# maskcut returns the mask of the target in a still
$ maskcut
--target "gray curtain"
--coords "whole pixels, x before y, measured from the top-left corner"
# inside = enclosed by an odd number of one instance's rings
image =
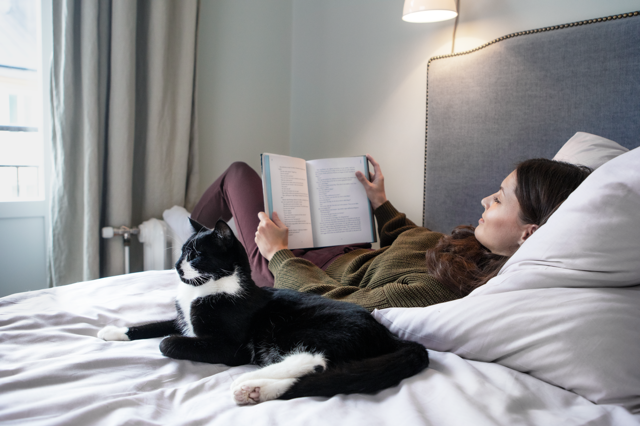
[[[101,240],[102,226],[135,226],[152,217],[161,218],[164,210],[177,204],[192,209],[197,197],[197,134],[195,107],[198,0],[53,0],[53,52],[51,76],[53,177],[51,196],[51,230],[48,240],[50,286],[124,273],[122,238]]]

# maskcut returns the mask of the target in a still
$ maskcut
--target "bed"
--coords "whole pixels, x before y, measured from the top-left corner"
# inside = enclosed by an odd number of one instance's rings
[[[420,342],[430,350],[431,365],[427,370],[375,395],[339,395],[332,398],[304,398],[237,407],[228,388],[235,377],[256,367],[231,367],[163,358],[158,349],[159,339],[109,343],[96,338],[98,330],[107,324],[126,325],[173,318],[176,277],[175,271],[148,271],[9,296],[0,300],[0,423],[39,425],[234,425],[313,424],[503,425],[640,425],[640,246],[640,104],[640,13],[632,13],[509,35],[469,52],[430,59],[428,72],[424,226],[444,232],[461,223],[475,224],[482,211],[478,199],[491,192],[517,161],[534,156],[603,164],[518,251],[495,278],[463,299],[431,307],[374,311],[374,317],[401,337]]]

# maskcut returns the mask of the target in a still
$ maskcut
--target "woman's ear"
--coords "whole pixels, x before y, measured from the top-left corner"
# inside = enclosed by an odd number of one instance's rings
[[[519,241],[519,245],[522,245],[538,228],[539,230],[539,225],[533,224],[529,224],[525,225],[524,230]]]

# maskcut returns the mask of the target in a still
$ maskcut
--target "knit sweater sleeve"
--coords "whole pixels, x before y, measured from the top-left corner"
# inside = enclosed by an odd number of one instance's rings
[[[297,258],[288,250],[282,250],[276,253],[269,264],[269,268],[276,277],[275,284],[276,288],[283,288],[321,295],[328,298],[357,304],[370,311],[392,307],[421,307],[456,299],[458,297],[443,286],[428,274],[416,274],[412,276],[403,278],[401,282],[391,282],[376,288],[364,288],[342,284],[332,278],[319,268],[305,259]]]
[[[406,214],[398,212],[392,204],[388,201],[377,208],[374,212],[378,225],[378,231],[380,238],[380,247],[385,247],[391,245],[400,234],[410,229],[416,228],[416,225],[406,217]]]

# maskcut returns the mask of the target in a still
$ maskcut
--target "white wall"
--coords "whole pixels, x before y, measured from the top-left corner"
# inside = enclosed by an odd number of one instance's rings
[[[203,0],[200,59],[200,104],[201,168],[202,191],[232,160],[243,159],[259,170],[257,155],[265,151],[286,153],[310,159],[370,153],[381,162],[386,179],[389,198],[414,221],[421,222],[425,116],[426,64],[429,56],[450,53],[453,20],[434,24],[409,24],[401,20],[403,0]],[[532,2],[517,0],[462,0],[455,51],[463,51],[512,32],[610,15],[640,9],[640,0],[539,0]]]
[[[424,157],[426,61],[431,54],[450,41],[452,22],[420,25],[404,23],[401,19],[402,1],[378,0],[325,0],[321,2],[297,0],[294,4],[294,30],[291,145],[292,155],[308,158],[319,158],[370,153],[381,163],[385,177],[388,196],[396,206],[415,220],[421,221],[423,161]]]
[[[257,170],[260,169],[259,153],[268,152],[287,154],[289,150],[291,67],[291,46],[292,0],[202,0],[200,9],[198,59],[198,92],[200,155],[200,187],[202,192],[234,161],[245,161]]]

